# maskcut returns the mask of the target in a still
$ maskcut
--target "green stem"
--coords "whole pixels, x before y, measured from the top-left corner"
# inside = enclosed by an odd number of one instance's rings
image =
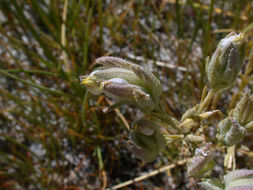
[[[197,112],[197,114],[200,114],[204,112],[207,107],[208,109],[209,104],[210,105],[212,98],[216,91],[212,89],[208,92],[208,93],[207,95],[201,103],[200,102],[199,108]]]
[[[245,128],[247,131],[251,131],[252,130],[253,132],[253,121],[249,122],[248,124],[246,124]]]
[[[208,20],[205,26],[204,35],[204,39],[203,54],[203,58],[204,58],[207,57],[208,51],[210,49],[211,39],[211,28],[213,16],[214,6],[215,0],[211,0],[210,2],[208,16]],[[201,74],[201,88],[203,84],[204,86],[205,69],[205,60],[203,59],[202,62],[200,70]]]
[[[65,93],[61,91],[51,89],[41,85],[25,80],[18,77],[5,71],[5,70],[0,69],[0,74],[6,75],[7,76],[11,78],[21,82],[27,85],[40,89],[40,90],[49,92],[53,94],[60,95],[65,95]]]
[[[86,91],[83,99],[81,111],[81,116],[82,122],[85,122],[86,120],[86,109],[85,108],[88,102],[90,93],[89,92],[86,88]]]
[[[234,170],[236,168],[235,155],[235,146],[236,145],[227,147],[227,155],[225,156],[224,163],[224,167],[229,170],[232,170],[230,169]]]
[[[153,116],[161,120],[169,125],[173,128],[176,129],[176,130],[181,132],[180,128],[178,127],[179,123],[180,122],[176,121],[178,120],[172,117],[163,109],[161,105],[160,105],[156,107],[155,110],[157,112],[152,113]]]
[[[57,74],[45,71],[35,70],[30,70],[16,69],[11,69],[7,70],[3,70],[6,72],[11,73],[18,73],[22,72],[26,73],[37,74],[49,75],[50,76],[57,77]]]

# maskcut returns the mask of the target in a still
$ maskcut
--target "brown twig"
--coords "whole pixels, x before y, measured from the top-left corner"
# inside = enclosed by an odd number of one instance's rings
[[[107,190],[114,190],[125,187],[127,186],[143,180],[156,175],[160,173],[174,168],[178,166],[183,165],[188,162],[189,158],[188,158],[181,160],[175,163],[164,166],[159,169],[153,171],[143,175],[135,178],[131,180],[126,181],[122,183],[111,187],[112,188],[107,188]]]
[[[123,115],[118,108],[115,108],[114,110],[118,116],[122,121],[125,127],[129,130],[130,130],[130,127],[127,121]],[[110,101],[111,100],[106,99],[107,103],[110,105],[114,104]]]

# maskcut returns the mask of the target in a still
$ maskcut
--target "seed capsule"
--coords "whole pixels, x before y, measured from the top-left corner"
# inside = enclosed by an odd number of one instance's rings
[[[207,175],[210,175],[212,170],[214,166],[214,162],[213,159],[214,155],[213,151],[210,150],[211,143],[207,143],[206,145],[199,149],[196,149],[196,151],[195,155],[192,159],[191,158],[187,164],[187,175],[190,177],[203,177]]]
[[[218,125],[218,133],[216,136],[219,141],[224,144],[228,146],[232,146],[238,143],[243,139],[245,135],[245,131],[244,127],[240,126],[236,119],[229,116],[228,117],[221,121],[220,122]]]

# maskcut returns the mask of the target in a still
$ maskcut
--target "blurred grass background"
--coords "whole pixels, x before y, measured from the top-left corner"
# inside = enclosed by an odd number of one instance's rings
[[[101,189],[120,183],[140,175],[145,171],[150,171],[187,154],[183,147],[178,147],[172,143],[165,152],[152,163],[144,164],[133,155],[127,148],[128,133],[124,125],[140,117],[141,113],[132,106],[123,106],[119,112],[102,113],[102,109],[110,103],[104,96],[94,97],[87,93],[84,86],[80,85],[79,76],[87,74],[94,68],[93,59],[107,55],[118,56],[150,68],[162,82],[164,94],[162,98],[167,111],[171,115],[179,119],[185,110],[199,102],[202,90],[205,84],[204,64],[206,56],[211,55],[220,39],[224,37],[228,32],[247,30],[249,39],[245,63],[253,64],[253,46],[252,42],[253,14],[253,2],[249,0],[167,0],[157,1],[131,0],[127,1],[117,0],[0,0],[0,158],[0,189],[62,189],[66,190]],[[196,182],[185,178],[184,167],[178,167],[171,172],[163,173],[128,187],[134,189],[150,189],[154,188],[181,189],[197,189]],[[226,105],[231,99],[230,95],[221,96],[218,105],[221,110],[226,112]],[[248,168],[253,162],[252,157],[239,165]],[[243,87],[252,93],[252,81]]]

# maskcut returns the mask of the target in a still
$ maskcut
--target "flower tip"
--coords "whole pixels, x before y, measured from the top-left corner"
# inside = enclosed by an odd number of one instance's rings
[[[98,57],[100,58],[95,59],[95,64],[102,64],[103,65],[105,63],[113,61],[118,59],[120,59],[112,56],[104,56],[102,57]]]
[[[92,82],[90,78],[89,77],[85,78],[81,78],[80,76],[81,82],[82,85],[86,85]]]
[[[245,36],[245,33],[240,33],[235,40],[237,43],[237,41],[241,41],[244,40]]]
[[[95,59],[95,63],[98,64],[105,61],[106,60],[104,59],[108,57],[98,57],[100,58]]]

